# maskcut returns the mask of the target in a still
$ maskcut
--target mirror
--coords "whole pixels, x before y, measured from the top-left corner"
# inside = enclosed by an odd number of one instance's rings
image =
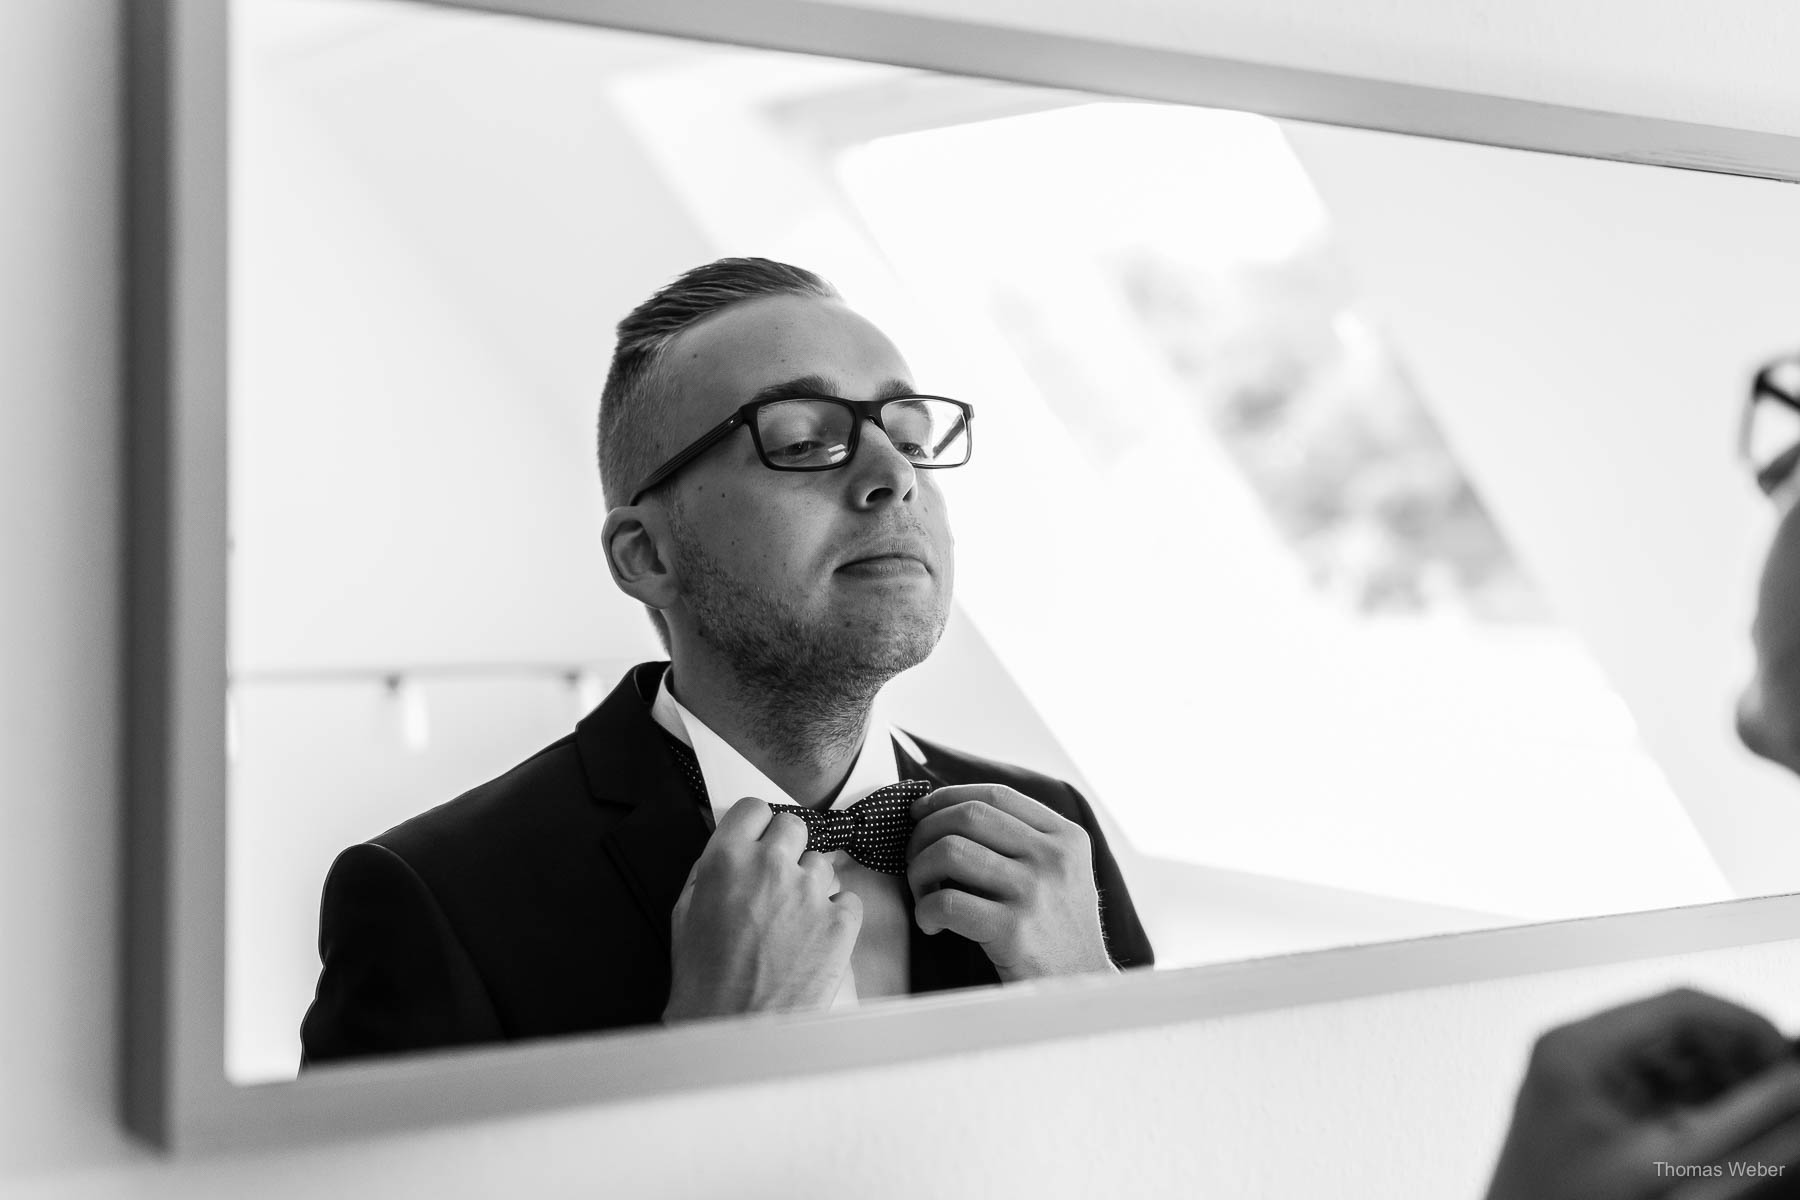
[[[980,434],[969,468],[939,477],[955,533],[955,602],[936,652],[883,691],[886,717],[907,733],[1071,782],[1090,802],[1162,968],[1796,890],[1783,789],[1733,744],[1728,723],[1763,516],[1731,456],[1741,376],[1789,335],[1775,288],[1796,245],[1769,183],[1449,143],[378,0],[246,0],[234,8],[230,279],[227,1067],[238,1083],[293,1078],[316,978],[320,887],[337,853],[494,778],[567,734],[635,664],[665,657],[644,614],[607,576],[594,418],[618,319],[683,270],[728,255],[761,255],[814,269],[902,349],[918,389],[973,400]]]

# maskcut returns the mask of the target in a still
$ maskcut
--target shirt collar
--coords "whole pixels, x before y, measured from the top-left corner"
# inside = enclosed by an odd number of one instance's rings
[[[793,804],[797,802],[675,698],[668,683],[673,671],[665,671],[650,713],[660,726],[692,748],[704,779],[715,822],[741,798],[752,795],[769,803]],[[845,784],[831,804],[831,808],[845,808],[876,789],[900,781],[893,748],[896,741],[917,763],[925,758],[914,740],[888,723],[878,695],[866,727],[868,732],[879,731],[887,736],[866,736]]]

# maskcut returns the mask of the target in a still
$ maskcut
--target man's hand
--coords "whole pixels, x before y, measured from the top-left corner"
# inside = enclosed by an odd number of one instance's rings
[[[806,850],[807,826],[792,813],[773,814],[767,802],[746,796],[724,815],[692,871],[672,913],[672,987],[664,1022],[755,1012],[816,1010],[828,1007],[835,995],[861,928],[861,900],[853,893],[838,891],[838,881],[828,856]]]
[[[907,878],[915,900],[915,920],[927,935],[947,929],[981,944],[1004,982],[1115,969],[1105,949],[1089,837],[1082,827],[1016,790],[1000,785],[972,784],[941,787],[915,802],[911,811],[917,823],[909,842]]]
[[[1534,1048],[1487,1200],[1729,1200],[1800,1195],[1800,1070],[1785,1039],[1767,1020],[1730,1002],[1690,989],[1679,989],[1556,1028],[1541,1036]]]

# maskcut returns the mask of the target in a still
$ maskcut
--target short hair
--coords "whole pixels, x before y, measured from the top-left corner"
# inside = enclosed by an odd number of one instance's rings
[[[666,349],[680,333],[708,317],[751,299],[784,294],[842,299],[834,287],[817,274],[797,266],[759,257],[727,257],[686,271],[645,300],[619,322],[613,356],[600,401],[597,428],[598,465],[607,508],[628,503],[631,489],[659,465],[660,435],[666,427],[670,396],[661,363]],[[668,628],[660,613],[651,609],[651,618],[666,651],[669,645]]]

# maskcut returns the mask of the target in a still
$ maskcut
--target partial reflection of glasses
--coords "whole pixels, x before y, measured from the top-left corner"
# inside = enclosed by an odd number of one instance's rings
[[[969,461],[972,445],[972,406],[961,401],[930,395],[906,395],[878,401],[853,401],[837,397],[805,396],[751,401],[665,462],[633,492],[629,503],[635,505],[645,494],[662,484],[740,426],[748,426],[762,465],[777,471],[824,471],[843,467],[854,459],[864,421],[872,421],[915,468],[933,469],[961,466]]]
[[[1771,361],[1756,374],[1744,413],[1740,437],[1740,450],[1753,471],[1758,485],[1765,494],[1775,495],[1792,476],[1800,462],[1800,353]]]

